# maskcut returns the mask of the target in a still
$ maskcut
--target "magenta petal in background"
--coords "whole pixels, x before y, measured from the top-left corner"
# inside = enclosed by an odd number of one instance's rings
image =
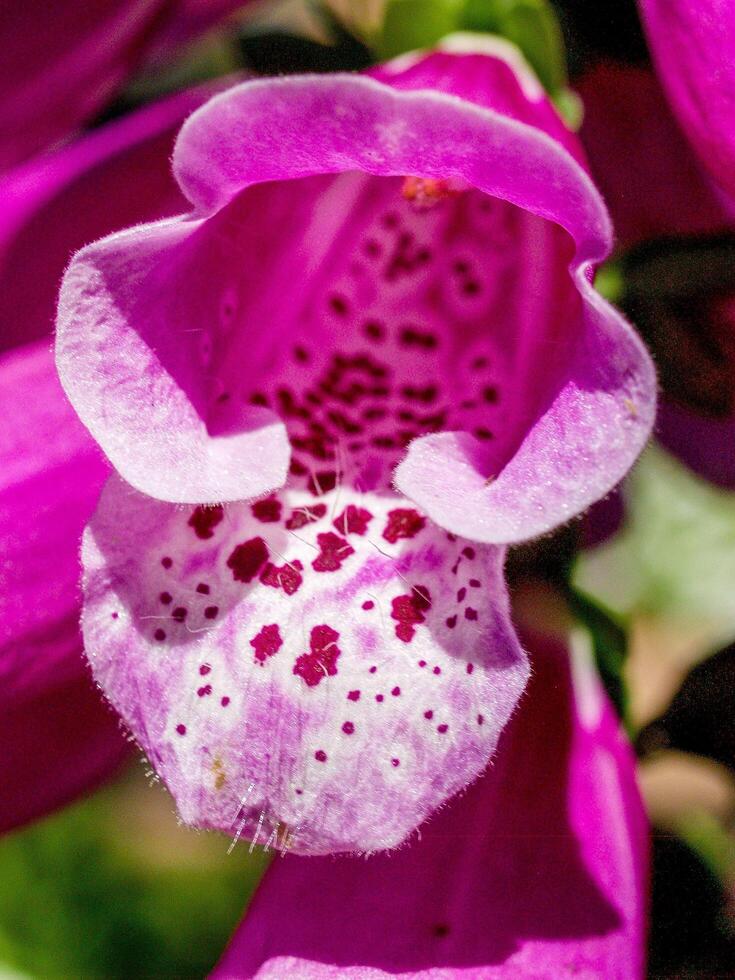
[[[510,978],[604,977],[613,980],[639,980],[643,975],[648,830],[635,783],[633,755],[584,655],[576,656],[571,676],[566,650],[539,636],[528,639],[535,671],[520,709],[505,731],[493,768],[463,795],[421,828],[420,837],[396,852],[366,859],[277,857],[213,977],[219,980],[250,977],[309,980],[345,977],[373,980],[386,975],[421,976],[435,980]]]
[[[674,112],[700,157],[722,188],[733,198],[735,194],[735,20],[735,2],[731,0],[639,0],[643,22],[656,66]]]
[[[0,170],[11,167],[65,138],[104,107],[149,52],[160,56],[241,5],[237,0],[199,0],[195,3],[175,0],[65,0],[59,4],[43,0],[5,3],[0,13],[0,34],[3,46],[0,75]]]
[[[18,349],[0,359],[0,414],[4,420],[0,436],[0,745],[0,831],[8,829],[66,802],[113,771],[129,750],[117,719],[96,689],[83,656],[80,631],[79,546],[82,529],[92,510],[108,469],[95,446],[83,430],[59,386],[51,354],[45,345]]]
[[[170,159],[175,135],[183,119],[209,96],[213,89],[204,87],[180,94],[113,122],[83,137],[69,147],[35,159],[0,178],[0,350],[47,335],[52,331],[59,283],[74,250],[124,224],[135,224],[180,212],[187,204],[170,173]]]
[[[169,501],[213,503],[261,494],[283,481],[289,446],[270,416],[244,409],[239,391],[232,396],[229,334],[240,338],[241,375],[246,381],[267,369],[268,359],[282,353],[276,338],[308,334],[309,298],[340,272],[329,249],[339,233],[354,236],[351,205],[324,180],[309,233],[325,252],[321,260],[288,237],[294,226],[286,215],[264,221],[248,203],[259,199],[251,185],[353,171],[385,177],[405,175],[452,180],[476,195],[500,198],[544,220],[519,243],[514,289],[527,288],[509,323],[488,325],[488,340],[496,329],[524,338],[525,350],[513,350],[516,371],[506,381],[508,413],[494,448],[483,445],[475,432],[449,431],[414,440],[396,475],[397,486],[441,526],[472,539],[499,544],[534,536],[573,516],[618,482],[646,440],[653,418],[655,387],[651,362],[629,325],[590,287],[590,267],[610,250],[610,227],[603,204],[585,172],[560,143],[535,126],[443,93],[462,90],[467,69],[475,97],[479,57],[442,54],[426,58],[440,91],[398,91],[400,69],[384,69],[392,85],[350,76],[290,78],[249,83],[217,96],[185,124],[176,146],[173,169],[196,210],[192,216],[122,232],[79,252],[66,276],[59,309],[58,362],[63,383],[79,414],[123,477],[142,491]],[[494,58],[485,58],[493,84],[520,86],[511,73],[493,74]],[[500,249],[487,255],[487,272],[493,276]],[[271,183],[259,196],[276,198],[281,186]],[[272,252],[275,257],[266,271],[256,264]],[[303,183],[305,201],[317,185]]]

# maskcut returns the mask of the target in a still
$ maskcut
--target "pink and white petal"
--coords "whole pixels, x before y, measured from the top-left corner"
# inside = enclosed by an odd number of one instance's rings
[[[619,480],[647,437],[653,413],[653,372],[646,354],[628,326],[589,286],[589,267],[609,249],[609,223],[601,201],[580,165],[542,130],[438,92],[395,90],[368,78],[336,76],[247,83],[214,99],[187,122],[178,140],[174,164],[181,186],[201,214],[218,209],[217,216],[149,226],[112,237],[82,251],[71,266],[61,297],[58,346],[61,377],[77,410],[123,476],[140,489],[167,500],[210,502],[242,498],[272,486],[273,473],[242,465],[249,439],[217,438],[220,425],[230,434],[250,424],[218,371],[244,354],[250,377],[281,352],[283,336],[310,338],[317,316],[303,320],[313,294],[344,271],[345,239],[355,242],[371,215],[354,218],[360,181],[353,173],[334,178],[311,176],[358,170],[383,177],[408,174],[440,183],[449,178],[448,196],[498,197],[529,212],[531,246],[517,267],[516,288],[528,285],[529,296],[513,311],[519,322],[500,325],[500,337],[522,335],[527,359],[514,352],[522,376],[509,378],[517,406],[495,445],[472,454],[479,485],[500,473],[537,418],[541,427],[538,437],[525,440],[527,452],[517,471],[532,478],[540,459],[536,446],[583,418],[579,438],[546,454],[543,477],[553,480],[573,469],[578,479],[564,481],[571,494],[547,499],[530,530],[533,535],[572,515]],[[516,540],[517,529],[493,503],[501,489],[479,499],[488,511],[477,520],[494,531],[488,540]],[[603,423],[608,445],[579,457],[579,443]],[[141,404],[156,407],[145,428],[136,422]],[[445,467],[439,488],[433,475],[431,493],[450,492]],[[601,350],[610,359],[606,369],[587,362]],[[450,61],[461,74],[462,57],[442,55],[443,73]],[[114,385],[117,412],[102,410]],[[572,277],[557,268],[571,260],[576,243]],[[184,447],[197,431],[195,459]],[[203,335],[204,356],[197,356],[195,338]],[[536,509],[541,490],[533,490],[529,507]],[[449,323],[454,329],[464,313],[455,310]],[[497,254],[486,262],[495,280]],[[341,245],[342,264],[334,267],[337,242]],[[219,466],[201,465],[211,451]],[[100,342],[89,345],[89,322]],[[563,326],[550,336],[548,319]],[[230,399],[221,414],[219,398]]]
[[[59,283],[73,251],[121,226],[153,220],[181,212],[187,205],[170,172],[170,159],[175,135],[184,117],[211,95],[215,88],[203,86],[177,95],[105,125],[55,153],[38,157],[4,175],[0,185],[0,348],[6,349],[52,333]]]
[[[471,545],[435,527],[405,501],[383,492],[360,493],[344,483],[320,494],[294,486],[261,501],[208,508],[177,507],[141,496],[113,475],[84,538],[85,598],[83,625],[86,648],[97,679],[169,787],[186,822],[272,843],[278,839],[300,853],[371,851],[400,844],[423,819],[482,772],[527,680],[527,661],[512,631],[502,573],[503,549]]]
[[[420,837],[399,851],[359,860],[348,857],[307,859],[289,855],[272,863],[244,920],[212,976],[218,980],[241,978],[358,978],[368,980],[397,975],[438,980],[579,976],[639,980],[644,975],[647,827],[635,782],[633,757],[594,675],[585,676],[583,663],[570,675],[567,652],[542,636],[528,637],[534,669],[527,696],[502,738],[494,766],[480,781],[422,827]]]
[[[129,750],[117,720],[94,687],[83,657],[80,632],[79,539],[108,471],[98,449],[83,429],[60,388],[50,351],[41,344],[8,353],[0,362],[0,412],[6,421],[0,433],[0,698],[0,740],[4,746],[0,762],[0,829],[5,830],[63,803],[114,771]]]

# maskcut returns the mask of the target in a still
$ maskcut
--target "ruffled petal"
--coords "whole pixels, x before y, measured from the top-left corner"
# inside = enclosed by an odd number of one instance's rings
[[[735,40],[735,3],[731,0],[639,0],[642,18],[655,63],[673,110],[695,149],[711,173],[733,200],[735,196],[735,68],[732,56],[732,47]]]
[[[50,334],[53,326],[59,281],[75,249],[123,225],[148,221],[181,212],[186,203],[170,173],[170,158],[176,132],[185,116],[212,94],[213,88],[208,86],[178,94],[94,131],[65,149],[38,158],[4,176],[0,185],[0,350]]]
[[[144,497],[113,476],[84,538],[85,594],[84,637],[94,674],[170,788],[185,822],[267,842],[279,841],[302,853],[369,851],[399,845],[425,817],[482,771],[524,686],[528,665],[511,628],[502,573],[503,549],[473,545],[435,527],[407,501],[385,492],[358,492],[348,484],[319,485],[319,475],[255,503],[209,507],[178,507]]]
[[[632,980],[643,977],[645,932],[647,828],[635,782],[632,754],[581,650],[571,678],[566,651],[539,636],[529,640],[535,670],[526,699],[503,737],[493,770],[422,828],[421,837],[397,853],[376,855],[363,862],[349,857],[305,859],[289,855],[274,862],[213,978],[224,980],[239,978],[376,978],[395,975],[450,980],[454,978],[546,978],[566,976],[605,977]]]
[[[108,470],[93,442],[86,435],[60,389],[50,352],[44,346],[20,349],[0,361],[0,412],[6,422],[0,433],[0,711],[0,785],[0,830],[6,830],[62,804],[112,772],[129,750],[117,720],[94,687],[81,651],[78,547],[81,534]]]
[[[492,544],[536,535],[576,513],[609,489],[631,464],[651,428],[655,387],[651,365],[641,344],[624,321],[590,288],[590,267],[609,247],[609,224],[601,201],[579,163],[539,128],[439,92],[397,90],[373,79],[337,76],[249,82],[214,99],[184,126],[173,162],[181,186],[196,208],[194,216],[113,236],[78,253],[64,283],[59,313],[58,360],[63,383],[81,416],[123,477],[141,491],[169,501],[215,503],[257,495],[283,483],[289,446],[269,415],[253,416],[240,395],[284,357],[284,338],[334,347],[343,328],[337,305],[326,318],[315,297],[348,282],[365,329],[371,305],[385,287],[388,257],[374,252],[372,268],[358,249],[394,247],[384,230],[379,240],[365,233],[379,218],[393,178],[398,223],[412,224],[416,205],[438,203],[462,230],[462,209],[491,208],[490,223],[520,207],[526,220],[511,219],[512,260],[502,273],[502,253],[482,238],[471,243],[475,277],[446,249],[426,258],[397,240],[399,277],[409,267],[410,314],[426,321],[426,303],[414,304],[432,285],[456,347],[489,344],[505,394],[500,427],[492,429],[492,404],[484,405],[485,419],[446,419],[423,430],[450,432],[413,441],[397,475],[399,489],[445,529]],[[464,72],[463,56],[442,54],[440,76]],[[513,295],[512,311],[500,317],[503,289]],[[402,197],[396,175],[411,175]],[[460,384],[462,367],[454,366],[451,383]],[[372,196],[381,211],[366,214]],[[423,294],[416,288],[423,260]],[[574,257],[571,277],[563,268]]]

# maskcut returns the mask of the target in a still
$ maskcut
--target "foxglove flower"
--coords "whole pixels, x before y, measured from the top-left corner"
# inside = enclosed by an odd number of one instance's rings
[[[585,121],[581,133],[593,175],[605,196],[622,246],[633,249],[626,265],[631,314],[656,352],[664,394],[657,422],[657,435],[665,445],[696,472],[722,487],[735,488],[735,386],[733,380],[735,369],[735,307],[733,299],[732,257],[735,252],[734,222],[671,115],[654,74],[644,69],[608,63],[599,65],[582,79],[579,89],[585,104]],[[633,278],[649,267],[648,282],[658,279],[663,288],[634,288]],[[699,251],[702,274],[692,270],[691,263]],[[632,172],[627,162],[634,154],[638,162]]]
[[[83,656],[80,631],[79,542],[110,468],[77,418],[59,384],[48,340],[26,343],[51,332],[55,289],[73,250],[122,222],[148,220],[181,210],[183,200],[170,174],[169,161],[175,132],[185,115],[205,99],[211,89],[185,93],[102,128],[72,146],[16,169],[0,183],[0,347],[10,348],[0,358],[0,407],[7,422],[0,436],[0,676],[2,680],[0,779],[0,832],[8,829],[66,802],[114,771],[131,750],[115,714],[102,702]]]
[[[701,159],[719,184],[732,199],[735,194],[735,66],[732,55],[735,38],[735,2],[731,0],[639,0],[643,22],[656,67],[675,115]]]
[[[172,790],[185,821],[317,853],[387,848],[401,842],[424,817],[482,772],[525,684],[528,666],[509,621],[502,571],[505,544],[538,535],[581,511],[621,479],[648,436],[654,411],[654,378],[649,358],[627,323],[590,287],[591,268],[610,248],[608,216],[565,131],[534,79],[496,56],[441,52],[384,66],[372,77],[303,77],[246,83],[218,96],[191,117],[176,142],[174,171],[193,213],[119,233],[78,252],[63,282],[58,315],[57,364],[74,407],[116,468],[84,538],[86,648],[98,680]]]
[[[273,862],[212,980],[239,978],[321,980],[346,976],[368,980],[391,976],[484,980],[573,976],[633,980],[644,976],[647,828],[635,780],[634,758],[581,644],[575,642],[570,676],[568,650],[548,638],[527,637],[535,669],[521,707],[503,735],[494,766],[481,780],[423,827],[420,838],[396,853],[361,860],[351,857],[306,859],[291,855]]]
[[[109,470],[97,448],[79,422],[60,388],[47,343],[6,353],[0,360],[0,410],[5,421],[0,434],[0,737],[4,749],[0,757],[0,831],[4,831],[60,805],[113,771],[130,750],[114,714],[101,700],[82,657],[79,625],[78,542]]]

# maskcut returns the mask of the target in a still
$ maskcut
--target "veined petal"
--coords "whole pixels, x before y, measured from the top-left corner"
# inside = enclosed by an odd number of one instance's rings
[[[528,637],[535,667],[528,694],[503,736],[493,770],[423,827],[420,838],[398,852],[372,856],[366,861],[347,857],[306,859],[290,855],[274,861],[213,979],[268,978],[310,980],[344,977],[368,980],[397,975],[435,980],[512,978],[603,977],[637,980],[643,976],[646,890],[647,828],[635,782],[633,756],[584,656],[577,663],[571,680],[566,652],[542,636]]]
[[[184,821],[265,842],[279,841],[302,853],[378,850],[400,844],[427,815],[482,772],[524,686],[528,667],[510,624],[502,573],[503,549],[473,545],[435,527],[408,502],[386,492],[359,492],[346,483],[320,488],[318,475],[253,504],[184,508],[144,497],[113,476],[84,538],[85,591],[84,636],[95,675],[173,793]]]
[[[79,584],[79,538],[108,470],[97,449],[79,423],[59,386],[50,351],[43,345],[18,350],[0,360],[0,412],[5,420],[0,437],[0,738],[4,749],[0,755],[0,830],[6,830],[63,803],[111,773],[129,751],[118,722],[94,685],[83,657],[79,623],[81,599]]]
[[[487,347],[504,396],[499,410],[482,398],[480,377],[472,382],[473,417],[454,411],[425,427],[396,473],[399,489],[445,529],[491,544],[533,537],[577,513],[612,487],[633,461],[651,429],[655,386],[650,360],[628,325],[590,287],[590,266],[610,248],[608,216],[586,173],[559,142],[534,126],[437,90],[398,91],[395,71],[390,84],[359,77],[293,78],[247,83],[214,99],[187,122],[177,142],[174,164],[179,183],[197,210],[189,217],[123,232],[79,252],[65,279],[59,311],[58,360],[62,381],[80,415],[122,476],[141,491],[169,501],[212,504],[258,495],[283,483],[289,446],[270,415],[255,416],[244,404],[262,378],[284,370],[284,359],[299,340],[359,356],[375,337],[364,333],[376,312],[388,312],[391,339],[411,323],[441,339],[434,374],[450,370],[448,389],[457,390],[463,381],[462,348]],[[441,54],[436,78],[464,72],[465,56]],[[349,323],[342,314],[341,293],[348,299]],[[507,71],[502,84],[519,85]]]

